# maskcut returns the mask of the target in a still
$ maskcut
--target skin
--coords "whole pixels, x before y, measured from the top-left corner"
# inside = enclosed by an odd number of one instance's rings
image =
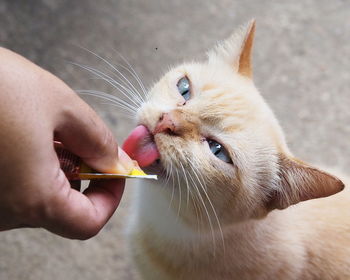
[[[68,238],[81,239],[87,239],[97,234],[109,219],[118,206],[124,187],[124,180],[92,181],[84,194],[74,190],[60,168],[53,144],[53,140],[60,140],[68,150],[81,157],[83,161],[95,169],[104,172],[116,172],[127,173],[133,168],[133,163],[130,159],[117,145],[116,141],[111,132],[95,112],[72,91],[69,87],[56,77],[22,57],[4,48],[0,48],[0,149],[1,153],[0,162],[0,230],[7,230],[22,227],[42,227],[54,233]]]

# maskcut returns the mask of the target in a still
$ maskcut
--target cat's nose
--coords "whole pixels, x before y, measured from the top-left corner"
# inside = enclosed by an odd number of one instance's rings
[[[154,130],[153,134],[161,133],[176,134],[176,126],[175,122],[170,113],[163,113],[159,119],[159,120]]]

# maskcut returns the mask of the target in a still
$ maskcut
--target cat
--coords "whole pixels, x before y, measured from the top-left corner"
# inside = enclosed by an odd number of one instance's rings
[[[232,36],[209,52],[207,61],[184,64],[171,70],[155,84],[137,113],[138,126],[125,142],[124,149],[149,172],[157,172],[161,178],[156,182],[145,181],[137,187],[137,198],[134,204],[136,214],[130,222],[129,233],[130,252],[142,279],[152,280],[259,279],[350,279],[350,218],[350,198],[341,180],[294,157],[288,148],[281,128],[273,113],[255,87],[252,78],[252,66],[251,57],[256,21],[251,21],[248,25],[237,30]]]

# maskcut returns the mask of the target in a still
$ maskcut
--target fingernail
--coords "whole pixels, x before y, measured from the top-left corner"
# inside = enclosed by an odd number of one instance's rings
[[[135,168],[135,164],[133,160],[127,155],[125,151],[118,147],[118,160],[116,166],[116,173],[121,174],[126,174],[124,175],[130,174],[133,169]]]

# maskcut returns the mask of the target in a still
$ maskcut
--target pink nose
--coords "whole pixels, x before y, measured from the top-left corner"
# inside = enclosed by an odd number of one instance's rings
[[[162,133],[168,133],[172,134],[175,133],[176,127],[176,126],[173,119],[171,118],[171,114],[169,113],[163,113],[158,122],[154,130],[153,134]]]

